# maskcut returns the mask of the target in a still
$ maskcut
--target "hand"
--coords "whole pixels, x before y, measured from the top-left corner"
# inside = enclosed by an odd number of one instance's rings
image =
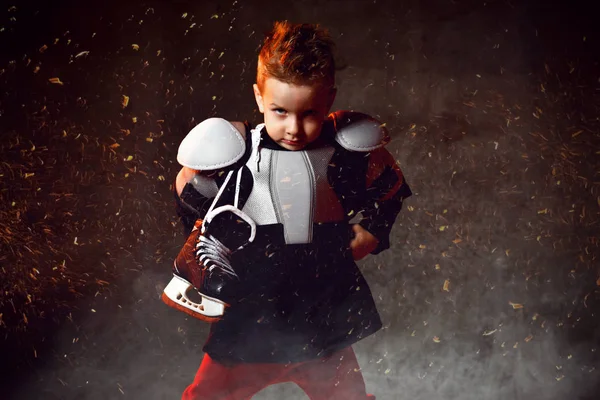
[[[354,260],[356,261],[360,260],[375,250],[378,245],[379,241],[377,238],[361,226],[358,224],[354,224],[352,228],[355,234],[355,238],[350,241],[350,246]]]

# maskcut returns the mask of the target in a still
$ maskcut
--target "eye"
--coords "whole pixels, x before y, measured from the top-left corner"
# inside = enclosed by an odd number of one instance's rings
[[[277,108],[273,109],[274,112],[279,115],[283,115],[287,112],[284,109],[280,108]]]

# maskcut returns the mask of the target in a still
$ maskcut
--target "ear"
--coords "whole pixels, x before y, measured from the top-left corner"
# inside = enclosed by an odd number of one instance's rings
[[[264,113],[264,103],[263,98],[260,92],[259,88],[257,84],[253,84],[253,89],[256,102],[260,112],[263,113]]]

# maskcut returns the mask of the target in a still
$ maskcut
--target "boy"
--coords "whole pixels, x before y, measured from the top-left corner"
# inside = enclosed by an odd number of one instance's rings
[[[385,127],[368,115],[344,111],[328,114],[335,98],[335,68],[330,37],[319,26],[278,22],[260,50],[254,96],[265,121],[252,129],[249,125],[211,117],[194,128],[181,143],[177,161],[184,166],[174,183],[179,214],[190,237],[174,263],[174,277],[163,293],[164,302],[195,317],[212,322],[210,334],[203,349],[206,354],[192,384],[185,391],[182,399],[248,399],[265,387],[280,382],[296,382],[312,400],[375,398],[365,393],[365,385],[351,345],[381,329],[381,322],[368,286],[354,261],[389,248],[389,233],[404,200],[412,194],[391,154],[383,148],[389,139]],[[203,295],[201,304],[193,302],[185,294],[192,285]],[[363,219],[356,225],[348,222],[360,212]]]

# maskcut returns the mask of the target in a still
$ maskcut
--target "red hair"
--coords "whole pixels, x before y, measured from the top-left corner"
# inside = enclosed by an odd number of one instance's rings
[[[335,86],[335,78],[334,43],[326,30],[315,24],[292,24],[287,21],[275,22],[273,29],[266,37],[258,57],[257,80],[258,88],[262,90],[265,80],[271,77],[286,83],[301,85],[309,85],[320,84],[331,87]]]

